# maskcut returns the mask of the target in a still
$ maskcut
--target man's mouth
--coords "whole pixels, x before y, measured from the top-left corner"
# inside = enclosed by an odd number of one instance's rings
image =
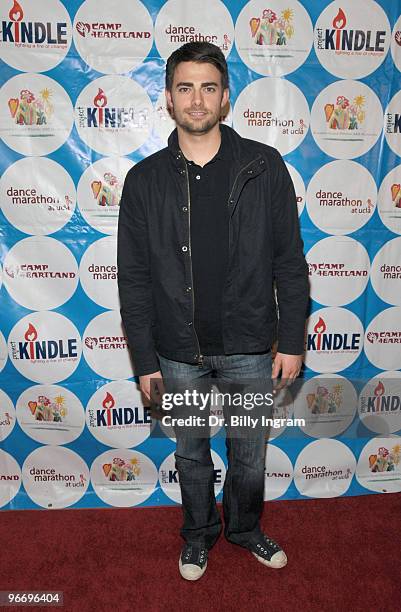
[[[207,114],[206,111],[189,111],[189,115],[194,118],[200,118],[204,117]]]

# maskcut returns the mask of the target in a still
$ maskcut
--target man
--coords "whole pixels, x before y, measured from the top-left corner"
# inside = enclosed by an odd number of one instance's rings
[[[118,277],[122,316],[141,389],[149,400],[151,378],[172,378],[193,384],[212,374],[225,381],[239,381],[246,378],[276,379],[281,371],[281,378],[292,381],[301,369],[308,293],[308,276],[300,237],[295,194],[289,174],[278,151],[260,143],[242,138],[232,129],[218,122],[229,97],[227,64],[221,50],[212,43],[187,43],[170,55],[166,67],[166,100],[177,127],[170,136],[167,147],[137,164],[127,175],[121,201],[118,237]],[[283,567],[288,559],[279,545],[261,531],[260,522],[263,507],[265,435],[256,434],[253,440],[227,438],[228,466],[223,492],[224,532],[227,540],[250,550],[258,560],[270,567]],[[189,580],[198,580],[206,570],[208,553],[220,535],[221,521],[214,495],[210,440],[178,436],[175,455],[181,490],[184,522],[181,532],[185,542],[179,561],[180,575]],[[271,348],[277,332],[276,302],[273,287],[276,282],[279,315],[278,350],[271,370]]]

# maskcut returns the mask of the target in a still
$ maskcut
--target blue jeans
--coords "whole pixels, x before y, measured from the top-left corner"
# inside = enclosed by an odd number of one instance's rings
[[[257,427],[252,438],[226,437],[227,459],[228,464],[223,491],[224,535],[229,541],[245,547],[261,534],[260,520],[263,509],[264,493],[266,440],[263,428]],[[209,550],[217,540],[222,530],[222,522],[216,504],[214,492],[214,468],[210,451],[210,437],[177,436],[177,445],[175,453],[176,467],[178,472],[182,499],[183,523],[181,534],[186,542],[199,542]],[[182,380],[182,390],[189,381],[191,389],[205,390],[201,380],[214,374],[218,380],[227,383],[235,383],[244,379],[253,379],[266,380],[266,384],[270,383],[272,363],[270,351],[266,353],[208,356],[204,356],[203,366],[169,360],[159,355],[162,378]]]

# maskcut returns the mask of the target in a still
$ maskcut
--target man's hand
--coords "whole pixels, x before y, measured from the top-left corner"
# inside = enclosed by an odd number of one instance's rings
[[[274,390],[277,391],[291,384],[299,374],[302,364],[302,359],[303,355],[290,355],[277,352],[274,358],[272,373],[272,377],[274,384]],[[276,382],[281,370],[281,383]]]
[[[164,392],[164,388],[163,384],[162,375],[160,371],[150,374],[144,375],[139,377],[139,383],[140,389],[143,394],[147,402],[153,402],[157,404],[161,404],[161,399]],[[158,379],[156,385],[155,383],[151,384],[151,379]]]

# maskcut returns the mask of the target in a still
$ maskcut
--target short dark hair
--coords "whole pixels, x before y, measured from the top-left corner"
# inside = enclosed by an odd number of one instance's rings
[[[193,62],[210,63],[216,67],[221,74],[222,87],[225,89],[229,87],[229,80],[227,64],[224,54],[218,46],[208,42],[190,42],[183,45],[172,53],[168,59],[166,65],[166,89],[170,92],[172,87],[175,69],[179,63],[193,61]]]

